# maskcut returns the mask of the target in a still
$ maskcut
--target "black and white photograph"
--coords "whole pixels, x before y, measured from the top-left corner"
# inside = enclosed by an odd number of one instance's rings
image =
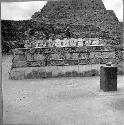
[[[0,125],[77,125],[124,125],[124,33],[123,10],[123,0],[45,0],[41,1],[19,0],[2,0],[1,5],[1,59],[1,82],[0,87],[1,99],[0,104],[1,110],[0,115],[2,116]]]

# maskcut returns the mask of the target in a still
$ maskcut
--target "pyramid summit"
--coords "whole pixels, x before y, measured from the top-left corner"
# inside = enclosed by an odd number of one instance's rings
[[[68,9],[81,10],[90,9],[88,8],[93,9],[101,10],[99,9],[105,9],[105,7],[102,1],[103,0],[60,0],[53,2],[54,1],[49,1],[47,4],[48,7],[49,5],[54,7],[52,8],[55,9],[56,7],[63,6],[64,5],[66,9],[68,6]]]
[[[36,18],[45,19],[43,20],[47,19],[45,20],[48,21],[46,20],[51,21],[54,22],[52,21],[56,19],[69,18],[71,15],[71,17],[76,16],[77,13],[79,12],[83,14],[85,17],[86,13],[88,16],[88,12],[87,11],[93,12],[98,11],[105,11],[106,9],[102,1],[103,0],[57,0],[53,1],[48,1],[46,5],[42,8],[40,12],[37,12],[31,17],[36,20]]]
[[[114,41],[114,44],[118,44],[120,43],[121,35],[121,30],[120,23],[113,10],[106,10],[106,9],[102,1],[103,0],[59,0],[55,1],[48,1],[46,5],[41,9],[42,10],[33,14],[32,19],[33,20],[40,22],[44,22],[47,24],[52,24],[56,26],[58,26],[58,24],[61,28],[62,29],[68,25],[70,27],[70,31],[74,34],[76,34],[76,36],[85,38],[86,37],[98,37],[109,40],[110,41]]]

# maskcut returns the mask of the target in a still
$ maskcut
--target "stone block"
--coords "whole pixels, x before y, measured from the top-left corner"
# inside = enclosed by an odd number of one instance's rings
[[[91,77],[92,75],[91,71],[84,71],[84,77]]]
[[[117,67],[109,67],[105,66],[104,68],[103,65],[100,69],[100,89],[102,89],[104,91],[117,91]]]
[[[80,59],[79,62],[80,66],[81,65],[87,64],[87,59]]]
[[[58,76],[59,77],[63,77],[66,76],[62,73],[58,73],[57,77]]]
[[[11,70],[9,74],[9,78],[13,80],[20,80],[24,79],[24,72],[22,71],[17,71],[14,69],[12,70]]]
[[[16,68],[27,67],[28,65],[27,61],[15,61],[17,62],[13,62],[12,67],[12,68]]]
[[[42,78],[46,78],[46,72],[39,72],[39,77]]]
[[[66,72],[65,75],[67,77],[71,77],[72,76],[72,72]]]
[[[27,61],[33,61],[34,59],[34,55],[32,54],[27,54]]]
[[[72,71],[72,75],[73,77],[77,77],[78,76],[78,72],[76,71]]]
[[[41,65],[41,61],[30,61],[29,63],[28,61],[28,66],[33,67],[40,67]]]
[[[46,76],[47,78],[51,78],[52,76],[52,72],[46,72]]]

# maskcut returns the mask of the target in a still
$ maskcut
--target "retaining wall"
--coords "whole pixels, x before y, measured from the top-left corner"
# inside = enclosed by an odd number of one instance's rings
[[[82,65],[66,66],[54,66],[38,67],[31,67],[15,68],[11,69],[11,71],[9,73],[10,79],[16,80],[21,79],[29,79],[46,78],[63,77],[81,77],[94,76],[98,76],[99,74],[100,66],[104,66],[106,64],[102,64],[100,65]]]

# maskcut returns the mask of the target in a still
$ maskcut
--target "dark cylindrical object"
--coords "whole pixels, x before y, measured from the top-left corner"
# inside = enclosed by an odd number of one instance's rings
[[[107,66],[103,67],[103,65],[100,69],[100,89],[102,89],[104,91],[117,91],[117,67]]]

